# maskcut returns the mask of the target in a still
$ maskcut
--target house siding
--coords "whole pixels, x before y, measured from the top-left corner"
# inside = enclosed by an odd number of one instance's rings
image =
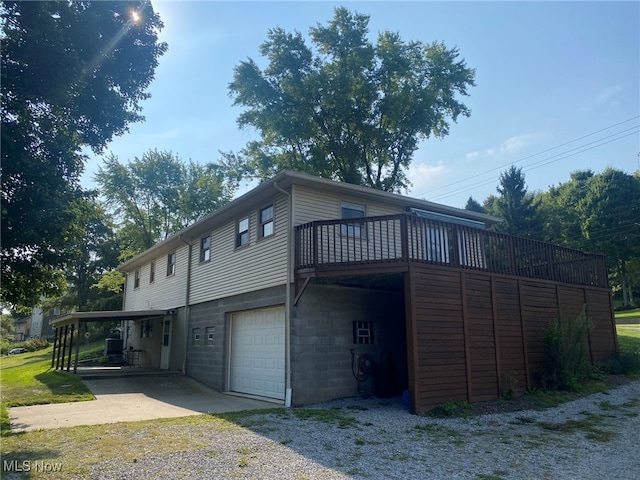
[[[294,217],[294,226],[318,220],[331,220],[341,218],[341,204],[361,205],[365,207],[365,216],[376,216],[398,214],[404,211],[400,208],[391,206],[378,202],[373,202],[354,196],[333,193],[296,185],[293,187]]]
[[[259,218],[260,209],[269,205],[267,201],[247,209],[246,214],[249,218],[249,244],[236,249],[236,223],[245,213],[241,214],[235,219],[214,228],[211,232],[211,259],[207,262],[199,263],[199,238],[193,241],[193,247],[190,304],[197,304],[230,296],[286,284],[288,206],[287,197],[281,194],[274,197],[274,235],[264,238],[258,238]]]
[[[184,245],[176,249],[176,267],[175,274],[167,277],[167,254],[161,255],[155,259],[155,283],[149,283],[150,265],[152,260],[141,267],[140,286],[134,289],[135,271],[127,272],[126,290],[124,310],[135,311],[154,309],[168,309],[180,307],[185,305],[187,278],[188,247]]]

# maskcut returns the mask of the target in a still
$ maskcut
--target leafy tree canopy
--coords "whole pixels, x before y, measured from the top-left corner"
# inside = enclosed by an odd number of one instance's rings
[[[99,153],[113,136],[124,133],[130,123],[141,121],[140,102],[149,96],[146,90],[153,78],[158,59],[166,51],[166,44],[158,42],[157,34],[163,25],[148,0],[83,2],[58,1],[36,2],[4,1],[0,8],[2,17],[1,88],[2,129],[1,150],[2,172],[2,248],[2,300],[10,305],[33,305],[41,296],[59,291],[61,284],[57,269],[65,264],[64,250],[70,226],[76,219],[73,205],[84,197],[78,184],[85,160],[81,148],[88,147]]]
[[[449,121],[456,121],[459,115],[469,116],[470,110],[456,98],[468,94],[467,89],[474,85],[474,70],[466,67],[456,48],[449,49],[442,43],[403,42],[397,33],[386,31],[379,34],[375,46],[368,38],[368,16],[351,12],[342,7],[336,9],[334,17],[328,24],[310,28],[309,37],[316,50],[310,49],[299,32],[289,33],[280,28],[271,29],[260,51],[269,64],[263,71],[252,58],[242,62],[236,68],[229,89],[235,105],[246,108],[237,120],[240,127],[256,127],[262,140],[250,142],[242,152],[224,154],[224,163],[235,176],[254,175],[264,179],[283,169],[291,169],[387,191],[401,191],[410,185],[406,172],[420,141],[432,136],[443,137],[449,133]]]
[[[178,156],[166,151],[149,150],[140,158],[135,158],[127,164],[121,163],[116,156],[110,155],[104,159],[104,167],[100,168],[95,177],[102,194],[115,217],[118,224],[123,250],[120,260],[125,260],[143,251],[215,210],[232,199],[234,190],[229,184],[225,183],[223,175],[216,165],[203,165],[192,162],[184,163]]]

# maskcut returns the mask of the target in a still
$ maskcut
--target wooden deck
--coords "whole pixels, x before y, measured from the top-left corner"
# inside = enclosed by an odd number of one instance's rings
[[[313,222],[296,227],[296,279],[316,277],[398,272],[404,276],[408,380],[412,413],[422,413],[450,400],[481,401],[495,399],[509,390],[518,395],[530,388],[539,386],[546,369],[544,335],[549,323],[559,315],[572,321],[584,310],[594,326],[587,339],[591,363],[604,360],[618,349],[605,257],[546,243],[451,223],[444,223],[407,214],[357,219]]]
[[[297,226],[295,232],[295,267],[298,278],[343,272],[350,270],[390,271],[412,263],[437,265],[460,269],[555,281],[570,284],[608,288],[608,275],[605,257],[538,241],[455,224],[432,220],[409,214],[341,220],[317,221]]]

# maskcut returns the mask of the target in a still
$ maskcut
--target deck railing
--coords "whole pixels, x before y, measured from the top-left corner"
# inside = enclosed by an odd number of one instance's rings
[[[526,238],[503,234],[457,224],[433,220],[410,214],[310,222],[295,227],[296,271],[307,269],[328,269],[359,265],[415,262],[442,265],[459,268],[585,285],[608,288],[608,277],[605,257]]]

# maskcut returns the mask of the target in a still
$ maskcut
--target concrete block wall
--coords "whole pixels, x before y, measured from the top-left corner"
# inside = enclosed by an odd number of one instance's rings
[[[285,285],[229,297],[213,301],[190,306],[189,318],[186,334],[188,340],[186,370],[187,375],[212,388],[219,391],[225,390],[228,349],[228,333],[229,315],[234,312],[281,305],[285,304]],[[215,342],[213,346],[206,345],[206,327],[215,327]],[[200,328],[200,341],[198,345],[193,344],[193,328]]]
[[[292,405],[305,405],[340,398],[374,393],[372,378],[363,385],[363,391],[358,392],[358,383],[353,375],[351,349],[356,355],[371,354],[375,362],[379,361],[381,353],[385,350],[391,351],[398,365],[398,383],[406,384],[406,353],[404,299],[404,292],[375,290],[329,285],[320,285],[311,283],[306,289],[291,313],[291,347]],[[353,321],[373,321],[374,345],[353,345]]]

